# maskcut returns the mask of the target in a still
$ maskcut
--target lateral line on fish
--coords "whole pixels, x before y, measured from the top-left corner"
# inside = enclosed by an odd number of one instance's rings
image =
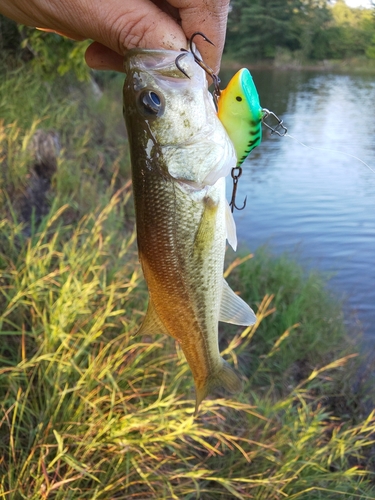
[[[375,174],[375,170],[369,166],[366,162],[352,154],[348,153],[342,151],[329,148],[323,148],[310,146],[300,141],[300,140],[293,136],[288,133],[287,133],[283,136],[291,138],[304,147],[308,149],[314,150],[331,152],[340,154],[345,155],[354,159],[355,159],[360,162],[364,165],[372,172]]]

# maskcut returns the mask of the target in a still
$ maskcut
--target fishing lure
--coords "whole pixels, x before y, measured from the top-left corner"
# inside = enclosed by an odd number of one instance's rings
[[[225,89],[221,91],[218,100],[218,116],[221,122],[224,126],[234,146],[237,157],[237,168],[240,167],[251,151],[261,143],[262,135],[262,122],[264,113],[259,101],[259,96],[252,77],[248,69],[243,68],[234,75]]]
[[[246,197],[242,207],[236,206],[236,198],[238,182],[242,172],[241,166],[252,150],[260,144],[262,139],[262,123],[273,133],[277,133],[280,136],[286,135],[287,130],[282,121],[273,112],[261,107],[257,90],[252,77],[248,69],[242,68],[233,76],[225,90],[215,90],[214,96],[217,107],[218,116],[229,136],[234,146],[237,158],[237,163],[231,172],[233,183],[232,197],[230,203],[231,211],[244,209],[246,205]],[[269,117],[277,121],[274,127],[265,121]]]
[[[272,112],[260,106],[259,96],[252,77],[248,69],[243,68],[236,73],[224,90],[220,90],[220,78],[203,61],[195,50],[193,41],[196,36],[201,36],[207,42],[214,45],[202,32],[195,32],[190,39],[189,45],[195,61],[212,79],[214,86],[213,96],[218,116],[228,135],[234,147],[238,163],[232,168],[231,175],[233,182],[232,196],[230,203],[231,211],[244,209],[246,205],[246,197],[242,207],[236,206],[236,197],[238,182],[242,172],[242,164],[253,149],[261,143],[262,137],[262,123],[273,133],[283,136],[287,133],[287,128],[283,125],[283,121]],[[182,52],[175,60],[176,67],[188,78],[189,77],[180,64],[180,60],[186,56],[187,50],[181,48]],[[272,126],[265,120],[270,117],[276,121],[276,125]]]

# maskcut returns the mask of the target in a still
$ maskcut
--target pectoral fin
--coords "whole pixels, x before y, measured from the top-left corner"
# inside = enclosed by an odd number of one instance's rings
[[[151,298],[150,298],[146,315],[140,328],[135,335],[148,335],[163,334],[170,335],[166,329],[157,314],[154,308]]]
[[[246,326],[253,325],[256,321],[256,316],[252,310],[240,297],[236,295],[224,279],[223,287],[221,305],[220,310],[219,321],[233,324]]]
[[[226,206],[225,217],[227,238],[228,242],[233,249],[235,252],[237,248],[237,242],[236,227],[234,219],[228,202],[226,200]]]

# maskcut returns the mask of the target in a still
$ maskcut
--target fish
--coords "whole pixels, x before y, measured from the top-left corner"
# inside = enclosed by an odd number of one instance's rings
[[[243,68],[234,75],[225,89],[221,91],[218,100],[218,116],[225,128],[234,146],[237,158],[237,167],[240,167],[251,151],[261,143],[262,137],[262,126],[263,110],[260,104],[258,93],[252,77],[248,69]]]
[[[225,179],[237,161],[232,144],[216,113],[212,97],[208,90],[204,71],[195,62],[190,52],[178,61],[184,72],[176,67],[175,61],[180,51],[133,49],[125,56],[124,113],[130,148],[139,258],[149,293],[148,309],[137,335],[167,334],[179,342],[193,376],[196,396],[195,415],[202,400],[217,387],[223,388],[232,393],[238,392],[242,385],[239,375],[220,355],[218,341],[218,321],[240,325],[255,324],[256,318],[251,308],[229,287],[223,277],[226,238],[232,246],[237,246],[234,221],[225,197]]]

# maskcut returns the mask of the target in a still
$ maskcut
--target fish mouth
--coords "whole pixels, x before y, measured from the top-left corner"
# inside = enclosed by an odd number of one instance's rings
[[[182,53],[178,50],[164,49],[149,49],[136,47],[131,49],[127,50],[125,56],[124,55],[124,60],[126,60],[134,56],[134,55],[155,56],[159,57],[164,55],[167,56],[172,56],[173,53],[176,56]]]
[[[145,49],[135,48],[127,51],[124,60],[125,73],[135,69],[152,73],[157,73],[161,75],[169,76],[188,80],[194,76],[191,69],[195,63],[193,54],[188,51],[183,51],[163,49]],[[176,58],[182,54],[186,55],[179,62],[179,66],[185,71],[185,75],[176,65]]]

